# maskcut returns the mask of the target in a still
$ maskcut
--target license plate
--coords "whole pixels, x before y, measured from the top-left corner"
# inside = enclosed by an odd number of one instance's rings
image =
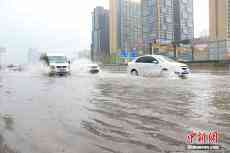
[[[189,71],[184,71],[183,74],[189,74]]]
[[[65,72],[67,70],[63,69],[58,70],[61,72]]]

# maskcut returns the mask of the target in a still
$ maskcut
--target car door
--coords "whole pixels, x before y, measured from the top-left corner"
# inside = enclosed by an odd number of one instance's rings
[[[143,70],[144,76],[156,76],[160,74],[160,65],[159,61],[155,58],[151,56],[146,56],[144,60],[144,66]]]
[[[145,57],[141,57],[137,59],[135,63],[135,68],[138,72],[139,75],[143,76],[144,74],[144,69],[145,61]]]

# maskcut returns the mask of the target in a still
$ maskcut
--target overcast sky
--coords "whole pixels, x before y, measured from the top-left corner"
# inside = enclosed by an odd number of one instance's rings
[[[13,62],[25,62],[27,57],[27,52],[29,48],[39,48],[43,50],[50,51],[62,50],[63,51],[72,52],[89,48],[91,39],[91,13],[94,7],[100,5],[108,8],[108,0],[0,0],[0,46],[7,47],[7,59],[8,63]],[[204,31],[208,31],[208,0],[194,0],[195,18],[195,35],[197,36]]]

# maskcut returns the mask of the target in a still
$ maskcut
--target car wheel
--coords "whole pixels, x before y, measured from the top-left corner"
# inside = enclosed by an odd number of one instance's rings
[[[163,68],[160,73],[160,76],[164,76],[168,74],[168,69],[167,68]]]
[[[189,77],[187,75],[181,74],[183,75],[179,75],[179,78],[183,79],[187,79]]]
[[[131,73],[132,76],[138,76],[139,75],[137,71],[138,70],[132,70]]]

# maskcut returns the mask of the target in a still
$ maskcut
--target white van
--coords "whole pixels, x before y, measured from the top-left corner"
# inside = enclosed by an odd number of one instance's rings
[[[70,67],[70,62],[67,57],[63,54],[46,54],[48,62],[48,68],[49,74],[69,74],[71,70]]]

